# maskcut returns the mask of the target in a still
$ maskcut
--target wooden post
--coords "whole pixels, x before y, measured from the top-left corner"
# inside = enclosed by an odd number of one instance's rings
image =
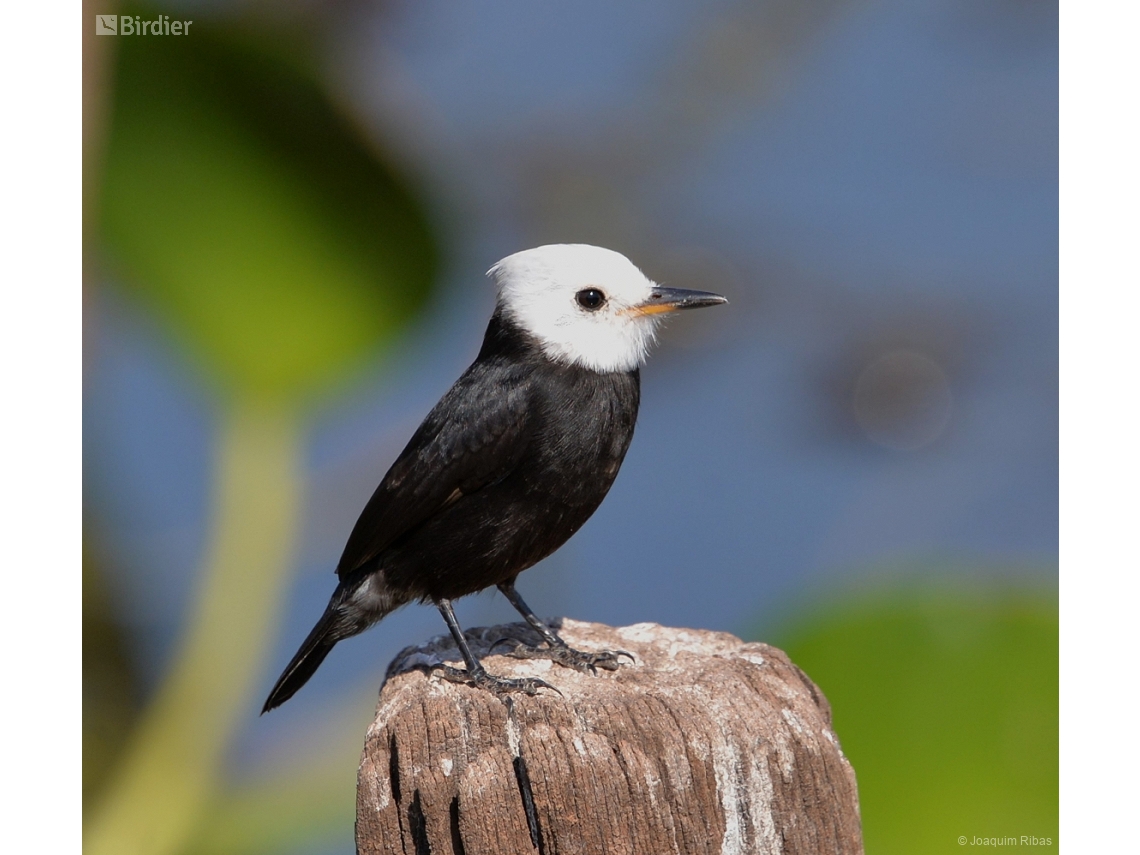
[[[594,676],[545,662],[488,655],[489,647],[504,637],[536,642],[524,624],[470,630],[467,638],[492,674],[540,677],[559,690],[501,700],[488,692],[431,677],[431,667],[444,660],[463,667],[452,640],[445,636],[403,651],[390,666],[359,769],[356,832],[357,852],[420,855],[553,855],[559,853],[654,855],[708,853],[862,853],[855,775],[832,732],[829,704],[812,682],[778,649],[722,633],[669,628],[650,623],[618,628],[565,620],[559,634],[574,648],[628,650],[637,662]]]

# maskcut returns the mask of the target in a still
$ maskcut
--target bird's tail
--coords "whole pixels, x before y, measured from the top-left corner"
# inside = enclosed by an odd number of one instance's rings
[[[263,714],[279,706],[289,699],[309,680],[337,642],[360,633],[406,602],[404,598],[396,597],[387,589],[382,573],[376,572],[375,568],[366,568],[341,580],[333,594],[324,613],[276,682],[262,710]]]
[[[342,637],[335,632],[338,620],[341,616],[338,608],[331,603],[278,679],[268,697],[262,710],[263,714],[281,705],[295,694],[312,676],[335,645]]]

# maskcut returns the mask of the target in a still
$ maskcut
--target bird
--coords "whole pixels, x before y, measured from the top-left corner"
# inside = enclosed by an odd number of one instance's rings
[[[502,694],[536,691],[550,685],[534,678],[503,678],[488,673],[468,645],[451,604],[457,599],[495,585],[546,644],[511,654],[546,659],[583,671],[617,670],[620,652],[573,650],[530,609],[514,587],[518,575],[558,549],[592,516],[612,486],[632,439],[640,401],[640,372],[665,314],[728,302],[717,293],[659,286],[619,252],[584,244],[554,244],[521,251],[500,260],[486,273],[497,287],[497,301],[476,358],[425,418],[378,485],[355,523],[336,568],[338,583],[323,614],[274,685],[261,712],[281,706],[307,682],[337,643],[362,632],[396,609],[414,601],[437,606],[464,660],[465,669],[442,666],[442,677]]]

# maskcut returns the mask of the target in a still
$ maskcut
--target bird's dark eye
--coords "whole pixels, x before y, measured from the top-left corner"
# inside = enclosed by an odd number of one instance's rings
[[[586,288],[576,293],[576,300],[580,306],[590,311],[594,311],[602,307],[606,303],[606,298],[603,292],[595,288]]]

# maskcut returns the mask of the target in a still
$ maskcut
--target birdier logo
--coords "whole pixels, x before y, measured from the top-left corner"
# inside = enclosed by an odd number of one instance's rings
[[[157,20],[143,20],[138,16],[96,15],[96,35],[170,35],[177,36],[188,35],[192,20],[184,21],[172,21],[168,15],[159,15]]]

